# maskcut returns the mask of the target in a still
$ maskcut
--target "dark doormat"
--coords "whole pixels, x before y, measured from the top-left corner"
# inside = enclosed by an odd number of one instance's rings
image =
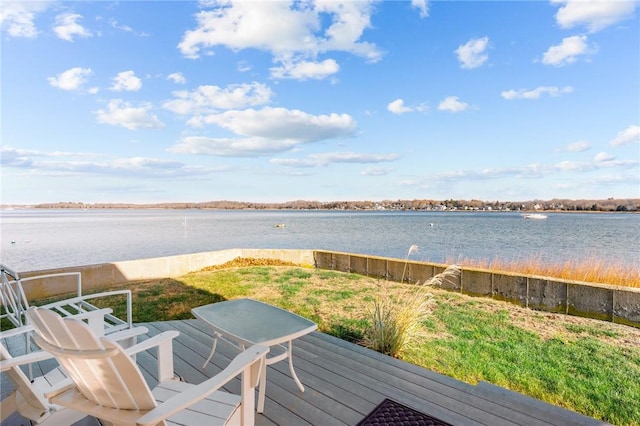
[[[390,399],[385,399],[369,414],[356,425],[359,426],[381,426],[385,425],[394,426],[452,426],[450,424],[406,406]]]

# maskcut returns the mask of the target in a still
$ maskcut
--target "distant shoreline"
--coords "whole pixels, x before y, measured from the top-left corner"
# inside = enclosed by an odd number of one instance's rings
[[[0,204],[0,209],[5,210],[32,209],[77,209],[82,210],[105,209],[159,209],[190,210],[198,209],[207,210],[334,210],[357,211],[450,211],[472,212],[476,211],[493,212],[580,212],[625,212],[635,213],[640,212],[640,198],[618,199],[609,198],[605,200],[582,200],[554,199],[546,201],[539,200],[510,202],[471,200],[407,200],[361,201],[334,201],[326,202],[301,200],[278,203],[260,203],[222,200],[216,201],[185,203],[178,202],[164,203],[98,203],[64,202],[29,204]]]

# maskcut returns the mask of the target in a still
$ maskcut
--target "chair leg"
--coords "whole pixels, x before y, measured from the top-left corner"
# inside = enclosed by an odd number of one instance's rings
[[[0,422],[4,421],[18,409],[17,405],[16,396],[16,392],[14,391],[8,396],[0,402]]]
[[[266,377],[267,363],[265,362],[261,369],[260,376],[259,390],[258,397],[257,410],[256,408],[257,413],[263,413],[264,409],[265,400],[266,386]]]

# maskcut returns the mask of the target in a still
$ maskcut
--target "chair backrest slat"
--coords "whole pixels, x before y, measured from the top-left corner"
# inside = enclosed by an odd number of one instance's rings
[[[38,345],[54,354],[60,363],[67,371],[82,395],[90,401],[101,406],[119,409],[148,410],[156,406],[152,393],[134,361],[128,356],[120,345],[105,338],[99,338],[84,322],[71,318],[63,318],[55,312],[45,309],[32,307],[27,312],[28,319],[38,333],[34,338]]]
[[[19,327],[25,325],[24,314],[29,307],[28,301],[21,285],[20,279],[17,273],[4,265],[0,265],[0,301],[5,312],[1,316],[7,318],[14,326]]]

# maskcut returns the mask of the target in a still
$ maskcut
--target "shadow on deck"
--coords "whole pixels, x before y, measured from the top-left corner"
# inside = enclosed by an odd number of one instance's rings
[[[287,362],[280,362],[268,367],[265,412],[256,416],[256,425],[355,425],[384,399],[389,398],[454,425],[603,425],[600,421],[482,382],[477,385],[470,385],[318,332],[314,332],[294,341],[294,363],[296,371],[305,388],[305,392],[300,392],[290,375]],[[203,370],[202,365],[210,352],[212,341],[210,328],[198,320],[183,320],[140,324],[149,328],[149,334],[154,335],[167,330],[179,330],[181,335],[174,341],[174,368],[176,373],[188,382],[199,383],[220,371],[239,351],[223,341],[219,341],[213,361]],[[152,385],[155,381],[155,353],[144,353],[137,358],[147,379]],[[2,426],[25,425],[24,419],[12,415]],[[6,377],[2,377],[2,397],[6,396],[10,386]],[[239,379],[226,388],[232,392],[239,392]],[[98,423],[92,420],[82,421],[82,425],[94,425]],[[42,367],[49,370],[54,365],[51,361]]]

